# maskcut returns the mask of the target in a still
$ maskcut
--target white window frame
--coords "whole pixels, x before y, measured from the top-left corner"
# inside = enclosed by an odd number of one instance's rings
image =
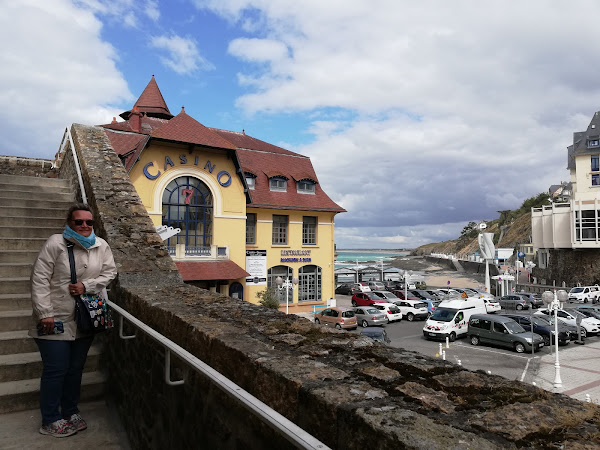
[[[316,183],[314,181],[310,180],[301,180],[297,182],[297,192],[301,194],[315,194],[315,187]]]
[[[278,176],[269,179],[269,183],[270,191],[281,192],[287,192],[287,181],[284,177]]]

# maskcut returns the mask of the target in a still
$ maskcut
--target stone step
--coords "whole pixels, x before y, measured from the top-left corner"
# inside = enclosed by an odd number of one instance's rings
[[[15,264],[28,264],[32,265],[35,261],[38,254],[38,250],[0,250],[0,264],[14,263]],[[2,244],[2,240],[0,240],[0,248]]]
[[[37,351],[37,346],[32,338],[28,336],[28,330],[20,330],[18,331],[12,331],[0,332],[0,355],[24,353],[28,353]]]
[[[74,197],[70,191],[64,192],[55,192],[54,189],[48,188],[39,188],[34,191],[22,190],[17,186],[13,188],[5,190],[0,189],[0,198],[7,198],[31,200],[33,199],[42,200],[65,201],[73,202]]]
[[[39,351],[34,352],[8,355],[0,355],[0,383],[11,381],[40,378],[42,370],[42,361]],[[93,372],[99,370],[99,362],[102,349],[101,345],[92,345],[89,351],[85,366],[84,367],[84,372]]]
[[[0,414],[17,411],[32,409],[39,407],[39,396],[40,378],[32,378],[23,380],[11,381],[0,383]],[[98,371],[92,372],[84,372],[82,378],[81,401],[89,401],[98,399],[102,397],[104,391],[105,375]]]
[[[19,250],[27,250],[39,252],[40,249],[44,243],[48,238],[31,238],[27,239],[23,238],[2,238],[0,241],[0,250],[10,251]]]
[[[7,311],[0,311],[0,330],[7,332],[11,331],[28,330],[31,324],[32,309],[31,308],[27,309]]]
[[[33,184],[23,184],[19,183],[15,184],[9,183],[4,182],[2,178],[0,178],[0,192],[7,191],[13,191],[17,190],[23,192],[37,192],[41,190],[44,192],[54,192],[62,194],[69,194],[73,192],[73,190],[69,184],[64,182],[66,180],[58,180],[58,182],[45,186],[40,186]],[[25,177],[27,180],[31,179],[33,177]]]
[[[31,273],[31,269],[33,265],[33,261],[29,263],[4,263],[0,262],[0,278],[28,277]]]
[[[28,292],[27,294],[0,294],[0,312],[9,311],[23,310],[27,310],[31,311],[32,306],[31,301],[31,296]]]
[[[0,207],[11,207],[24,206],[25,203],[27,207],[36,208],[43,208],[58,209],[62,208],[65,213],[72,204],[72,201],[50,200],[46,200],[30,199],[24,202],[24,200],[7,197],[2,197],[0,193]]]
[[[22,227],[39,226],[58,228],[64,228],[66,211],[63,211],[61,216],[52,218],[48,217],[28,217],[6,216],[0,216],[0,226]]]
[[[67,188],[71,188],[70,180],[55,178],[35,177],[16,175],[0,174],[0,183],[4,184],[8,184],[13,186],[17,185],[34,186],[51,186]]]
[[[5,215],[13,217],[22,217],[33,218],[37,220],[44,220],[45,218],[58,219],[65,221],[67,212],[70,205],[67,207],[56,207],[52,208],[43,206],[39,207],[33,207],[33,205],[24,206],[21,201],[20,205],[8,207],[4,208]],[[1,211],[3,208],[0,208]]]
[[[31,292],[30,279],[29,277],[15,277],[13,278],[0,278],[0,294],[22,294]]]
[[[26,227],[4,226],[0,226],[0,238],[47,238],[53,234],[60,233],[63,231],[63,227],[56,227],[34,226],[31,224]]]

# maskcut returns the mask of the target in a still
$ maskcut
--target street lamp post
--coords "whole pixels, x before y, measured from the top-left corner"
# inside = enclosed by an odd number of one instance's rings
[[[408,298],[407,294],[408,284],[408,279],[409,281],[412,274],[412,272],[410,271],[406,271],[405,269],[404,275],[405,293],[405,300],[409,299]]]
[[[294,277],[291,282],[287,276],[285,282],[279,275],[275,281],[277,285],[279,290],[285,289],[286,293],[286,314],[289,314],[289,290],[294,288],[298,283],[298,278]]]
[[[568,300],[568,293],[564,290],[559,290],[557,293],[556,289],[554,292],[550,291],[545,291],[542,295],[542,300],[547,306],[549,310],[554,311],[554,324],[555,328],[554,337],[556,345],[555,346],[555,372],[554,387],[559,389],[562,385],[562,381],[560,375],[560,367],[558,351],[558,312],[561,302],[564,302]]]

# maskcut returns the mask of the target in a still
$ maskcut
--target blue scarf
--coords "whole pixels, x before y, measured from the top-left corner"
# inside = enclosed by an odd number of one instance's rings
[[[72,238],[79,242],[83,247],[87,249],[94,245],[96,240],[96,237],[94,232],[91,233],[90,236],[86,237],[76,232],[67,225],[66,224],[63,234],[63,238]]]

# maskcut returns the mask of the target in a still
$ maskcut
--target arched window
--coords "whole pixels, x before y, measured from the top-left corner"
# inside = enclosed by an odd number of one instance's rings
[[[163,192],[162,203],[163,225],[181,229],[180,233],[168,239],[167,246],[173,246],[177,244],[186,244],[186,254],[210,254],[210,248],[212,241],[213,201],[212,195],[206,184],[194,177],[185,176],[177,178],[170,182]]]
[[[279,275],[285,283],[286,278],[292,283],[292,279],[293,269],[290,267],[282,265],[280,265],[269,268],[267,274],[267,287],[273,289],[280,303],[286,303],[286,294],[285,289],[278,289],[276,279]],[[287,301],[292,304],[293,301],[293,291],[290,287],[287,294]]]
[[[299,297],[299,301],[321,301],[321,287],[322,283],[321,268],[315,265],[307,265],[301,267],[299,270],[299,282],[298,287]]]

